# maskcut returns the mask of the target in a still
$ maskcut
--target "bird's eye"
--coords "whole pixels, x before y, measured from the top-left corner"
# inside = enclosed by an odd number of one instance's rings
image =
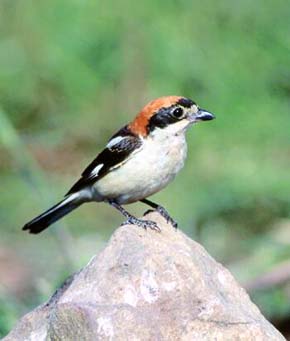
[[[172,113],[173,116],[177,118],[181,118],[183,115],[183,109],[181,107],[177,107],[179,108],[174,109]]]

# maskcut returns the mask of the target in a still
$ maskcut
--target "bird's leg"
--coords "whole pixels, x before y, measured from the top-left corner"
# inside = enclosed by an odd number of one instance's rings
[[[173,227],[176,228],[178,227],[178,223],[172,218],[171,217],[165,208],[147,199],[143,199],[139,201],[142,202],[148,205],[158,211],[161,215],[162,216],[166,219],[167,223],[170,222]]]
[[[161,232],[160,228],[159,228],[155,222],[148,220],[142,220],[137,218],[132,215],[127,211],[120,205],[113,200],[109,200],[107,201],[112,207],[116,208],[122,215],[124,215],[127,219],[128,220],[121,225],[132,224],[145,228],[145,229],[149,228],[156,231]]]

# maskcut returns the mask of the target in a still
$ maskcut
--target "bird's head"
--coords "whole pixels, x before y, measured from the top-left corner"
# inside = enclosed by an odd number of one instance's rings
[[[129,125],[130,130],[135,133],[144,137],[148,136],[152,132],[157,129],[169,129],[177,133],[186,129],[190,125],[197,122],[211,120],[215,118],[213,114],[201,108],[192,100],[181,96],[165,96],[167,97],[162,97],[149,102]]]

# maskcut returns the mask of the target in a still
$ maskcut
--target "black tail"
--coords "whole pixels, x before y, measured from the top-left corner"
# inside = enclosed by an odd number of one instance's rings
[[[23,230],[29,230],[30,233],[35,234],[39,233],[64,216],[82,204],[82,203],[79,199],[78,195],[74,193],[63,200],[43,213],[26,224],[23,228]]]

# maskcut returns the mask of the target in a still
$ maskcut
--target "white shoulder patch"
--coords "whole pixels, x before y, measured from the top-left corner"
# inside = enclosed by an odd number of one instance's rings
[[[97,176],[100,170],[104,165],[105,164],[99,164],[99,165],[95,167],[91,173],[91,175]]]
[[[109,141],[109,143],[105,146],[110,149],[112,147],[120,142],[127,137],[122,136],[124,137],[120,136],[118,136]]]

